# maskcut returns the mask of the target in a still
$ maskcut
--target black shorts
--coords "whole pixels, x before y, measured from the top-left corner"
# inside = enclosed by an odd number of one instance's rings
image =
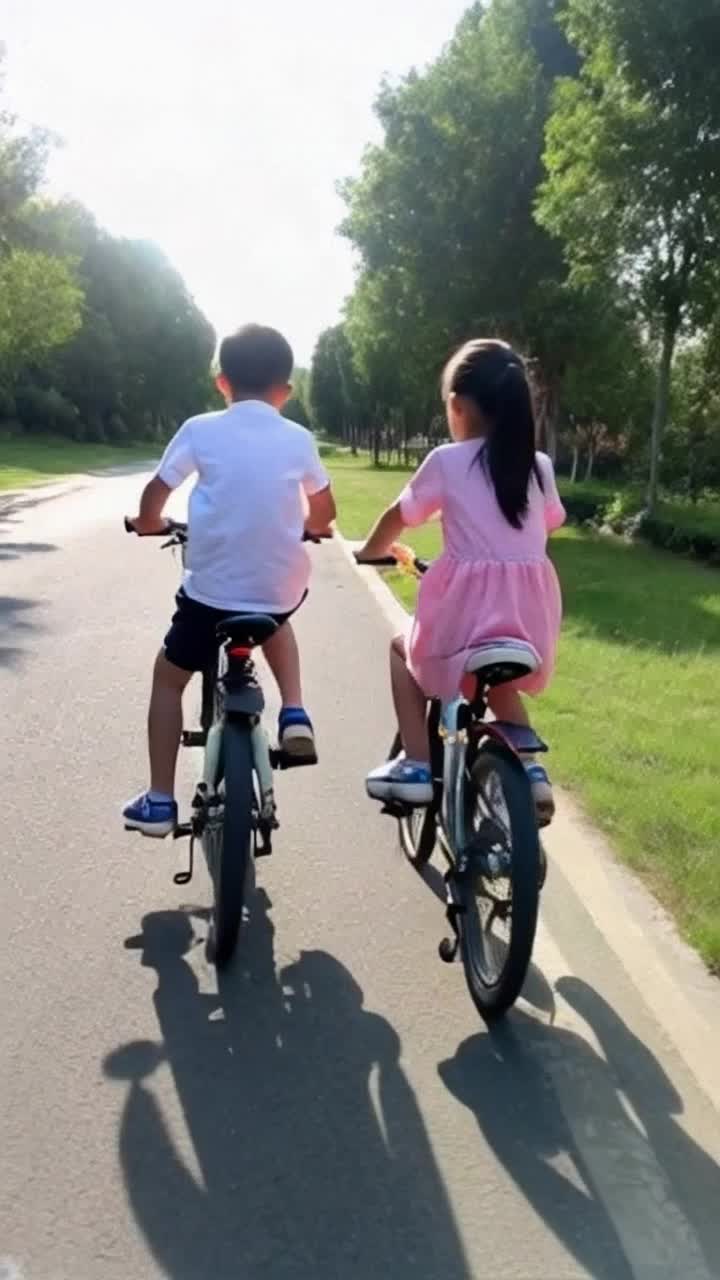
[[[165,656],[173,665],[186,671],[196,672],[204,670],[211,665],[218,648],[216,629],[219,623],[243,610],[233,609],[222,610],[204,604],[189,597],[181,587],[176,596],[176,609],[163,644]],[[295,608],[283,614],[273,613],[268,614],[280,627],[299,609],[307,595],[306,591]]]

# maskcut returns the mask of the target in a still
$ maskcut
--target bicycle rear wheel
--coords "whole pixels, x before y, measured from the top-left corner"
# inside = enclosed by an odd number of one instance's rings
[[[427,806],[407,810],[398,821],[400,845],[405,856],[411,864],[418,869],[426,865],[433,853],[436,841],[436,823],[434,810]],[[402,750],[402,742],[398,732],[393,740],[388,759],[395,760]]]
[[[205,849],[214,889],[214,916],[208,943],[208,959],[219,969],[226,967],[234,954],[242,921],[248,883],[252,867],[255,799],[251,729],[249,721],[226,720],[223,732],[222,757],[222,777],[218,790],[221,802],[215,815],[210,815],[204,836]]]
[[[466,867],[457,878],[457,891],[461,906],[460,947],[467,984],[477,1009],[486,1020],[497,1019],[507,1012],[520,995],[530,965],[537,924],[540,888],[540,849],[531,790],[523,768],[509,753],[493,746],[482,747],[465,782]]]

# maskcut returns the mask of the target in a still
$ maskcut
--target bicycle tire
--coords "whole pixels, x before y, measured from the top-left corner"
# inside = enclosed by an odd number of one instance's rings
[[[436,841],[436,827],[435,814],[429,806],[410,809],[398,819],[399,841],[403,853],[412,866],[419,870],[426,865],[434,852]],[[393,760],[399,755],[402,749],[402,741],[398,732],[393,740],[388,759]]]
[[[211,935],[208,941],[208,957],[219,971],[227,966],[234,955],[242,922],[248,876],[252,864],[254,788],[251,726],[248,721],[227,719],[224,725],[222,751],[223,817],[216,833],[217,842],[209,859],[214,891],[214,909]]]
[[[501,1018],[514,1004],[522,991],[531,962],[538,919],[541,875],[540,848],[531,789],[522,765],[507,752],[493,745],[481,748],[466,779],[465,790],[466,823],[470,808],[477,812],[480,794],[483,811],[492,807],[487,795],[490,776],[499,781],[504,799],[502,834],[510,846],[502,865],[508,874],[494,881],[490,876],[477,875],[477,854],[470,854],[468,869],[458,878],[457,891],[462,911],[460,917],[460,951],[468,989],[479,1013],[488,1022]],[[498,909],[498,918],[503,912],[509,924],[509,938],[506,944],[503,962],[494,978],[487,964],[488,938],[481,922],[478,899],[486,896],[489,885],[499,883],[501,878],[508,881],[510,889],[510,901]],[[494,813],[484,821],[496,824],[495,831],[501,831],[499,814]],[[490,912],[491,923],[495,912],[494,905]],[[482,895],[478,887],[480,880],[483,886]]]

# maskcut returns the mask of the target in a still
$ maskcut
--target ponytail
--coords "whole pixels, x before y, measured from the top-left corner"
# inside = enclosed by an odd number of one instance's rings
[[[450,361],[443,375],[443,396],[453,393],[473,401],[482,414],[487,426],[487,437],[475,459],[488,473],[501,511],[512,527],[520,529],[528,508],[528,490],[533,473],[542,489],[542,479],[535,458],[536,429],[531,394],[523,362],[508,344],[497,340],[475,340],[462,347]]]
[[[496,385],[496,410],[492,420],[486,449],[482,454],[494,488],[497,502],[504,516],[514,528],[519,529],[528,509],[528,488],[533,471],[539,477],[535,456],[535,424],[530,391],[523,367],[518,363],[509,363]]]

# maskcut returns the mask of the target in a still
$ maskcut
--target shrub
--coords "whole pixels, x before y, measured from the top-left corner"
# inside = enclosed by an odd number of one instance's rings
[[[713,564],[720,564],[720,504],[711,502],[693,505],[680,502],[662,502],[652,516],[643,510],[643,494],[639,489],[628,488],[615,491],[596,486],[560,484],[561,496],[571,523],[580,524],[590,523],[599,528],[608,528],[616,533],[640,538],[661,549],[678,554],[690,555]]]

